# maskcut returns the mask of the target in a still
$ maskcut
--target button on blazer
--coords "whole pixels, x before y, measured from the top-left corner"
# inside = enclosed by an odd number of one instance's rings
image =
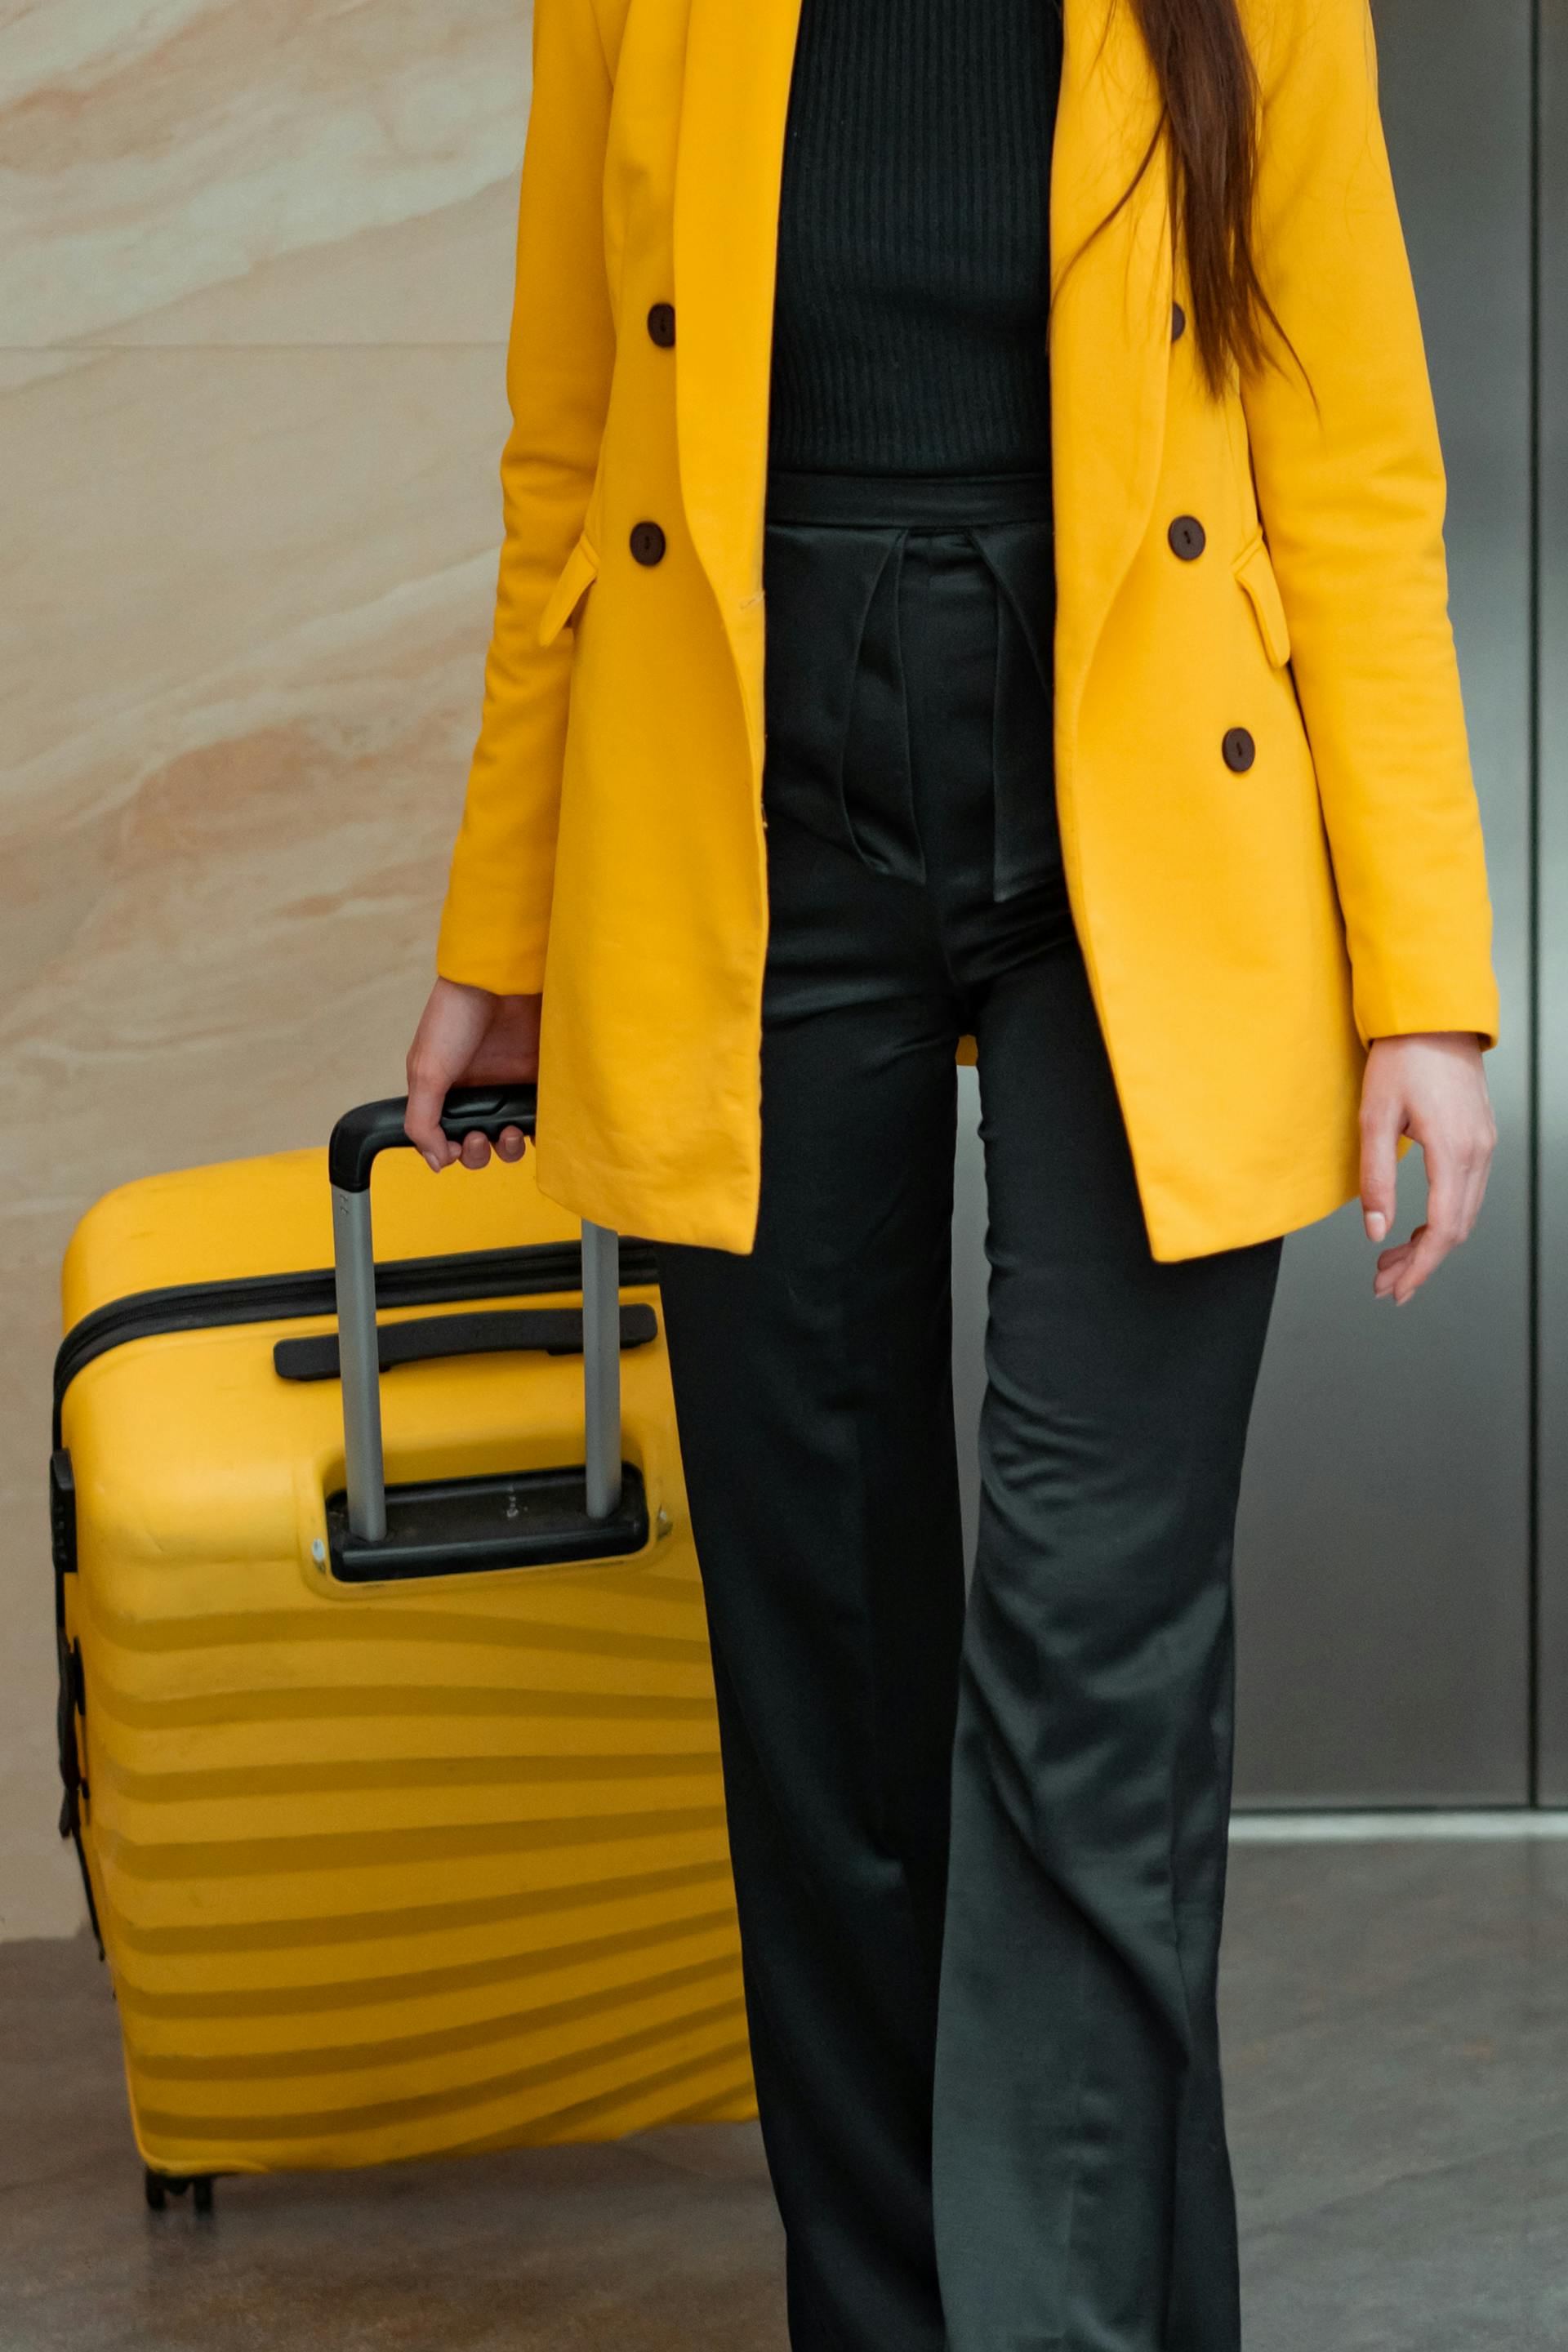
[[[1170,1260],[1252,1242],[1321,1218],[1358,1191],[1358,1090],[1368,1041],[1389,1033],[1499,1029],[1487,876],[1447,599],[1444,473],[1417,314],[1379,116],[1367,0],[1243,0],[1263,102],[1257,242],[1262,281],[1298,354],[1209,392],[1200,373],[1163,164],[1137,173],[1160,114],[1156,79],[1127,0],[1065,0],[1065,68],[1052,167],[1052,396],[1058,553],[1055,782],[1071,905],[1125,1120],[1153,1256]],[[508,383],[513,424],[500,461],[505,532],[479,730],[438,938],[439,971],[500,992],[543,992],[537,1148],[541,1188],[578,1214],[642,1234],[746,1252],[754,1243],[760,1160],[760,997],[766,943],[763,550],[771,338],[782,149],[800,0],[535,0],[533,96],[521,180]]]

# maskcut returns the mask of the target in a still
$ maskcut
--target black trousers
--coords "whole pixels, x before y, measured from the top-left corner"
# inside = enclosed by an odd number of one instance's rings
[[[663,1244],[658,1253],[678,1418],[711,1633],[752,2036],[766,2152],[787,2234],[791,2344],[804,2352],[1231,2352],[1239,2343],[1235,2215],[1223,2118],[1215,2000],[1232,1759],[1232,1536],[1247,1424],[1278,1271],[1279,1243],[1164,1265],[1151,1259],[1120,1111],[1064,893],[1053,821],[1047,680],[1016,658],[1048,588],[1048,526],[974,494],[968,528],[939,506],[908,530],[860,511],[768,524],[770,935],[763,1010],[763,1188],[752,1254]],[[988,1202],[988,1319],[978,1549],[966,1606],[952,1388],[950,1252],[959,1035],[976,1034]],[[1016,752],[1033,742],[1032,799]]]

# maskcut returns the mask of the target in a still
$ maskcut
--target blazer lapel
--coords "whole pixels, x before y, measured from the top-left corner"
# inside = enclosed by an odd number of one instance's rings
[[[1173,295],[1171,226],[1163,143],[1110,225],[1099,228],[1133,180],[1161,114],[1157,81],[1129,0],[1065,0],[1065,59],[1052,172],[1052,435],[1058,581],[1057,700],[1058,746],[1072,746],[1085,678],[1109,611],[1148,525],[1158,481],[1165,429]]]
[[[1128,0],[1065,0],[1065,63],[1052,169],[1053,430],[1058,585],[1057,643],[1058,744],[1071,744],[1085,677],[1108,612],[1149,521],[1163,442],[1172,294],[1170,222],[1163,150],[1109,226],[1089,240],[1131,184],[1160,113],[1154,75]],[[674,205],[678,443],[687,523],[734,646],[754,727],[761,680],[749,675],[759,644],[742,617],[761,593],[769,381],[783,144],[802,0],[690,0]]]
[[[681,485],[689,529],[731,632],[741,607],[760,593],[766,473],[766,433],[783,145],[801,0],[690,0],[675,189],[673,236],[677,312],[677,419]]]

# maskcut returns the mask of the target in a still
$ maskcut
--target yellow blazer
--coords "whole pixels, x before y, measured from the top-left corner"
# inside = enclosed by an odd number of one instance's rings
[[[1325,1215],[1358,1190],[1358,1093],[1367,1040],[1386,1033],[1498,1029],[1487,878],[1447,601],[1444,475],[1416,310],[1378,113],[1367,0],[1245,0],[1264,97],[1258,246],[1264,283],[1311,378],[1268,370],[1212,398],[1172,310],[1184,293],[1163,162],[1070,269],[1066,266],[1131,179],[1158,115],[1154,77],[1127,0],[1065,0],[1065,67],[1052,173],[1052,389],[1058,546],[1056,790],[1071,903],[1127,1126],[1153,1255],[1172,1260],[1273,1235]],[[559,1204],[620,1229],[746,1252],[759,1198],[760,998],[766,940],[762,555],[778,182],[800,0],[535,0],[533,100],[521,181],[499,588],[479,731],[438,940],[439,972],[505,993],[543,991],[537,1180]],[[1202,522],[1204,553],[1183,561],[1167,534],[1179,516]],[[1233,773],[1221,745],[1239,727],[1257,742],[1251,770]],[[632,537],[647,522],[664,534],[660,560],[637,560]]]

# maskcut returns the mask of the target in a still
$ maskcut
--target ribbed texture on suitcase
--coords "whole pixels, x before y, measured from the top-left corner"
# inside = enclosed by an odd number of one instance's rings
[[[87,1367],[66,1401],[78,1489],[79,1572],[67,1580],[70,1626],[84,1654],[87,1849],[120,2011],[136,2139],[148,2164],[174,2173],[351,2166],[525,2143],[607,2137],[667,2120],[739,2117],[753,2111],[705,1617],[679,1476],[661,1340],[625,1358],[627,1454],[642,1465],[660,1534],[632,1559],[368,1588],[336,1588],[309,1556],[336,1411],[336,1386],[278,1381],[271,1327],[140,1340]],[[535,1458],[568,1458],[580,1435],[580,1363],[518,1356],[407,1368],[385,1381],[392,1464],[418,1436],[423,1474],[483,1468],[527,1422]]]
[[[249,1611],[165,1622],[153,1634],[95,1607],[88,1625],[92,1845],[104,1929],[111,1948],[138,2138],[149,2161],[174,2171],[359,2162],[530,2140],[602,2137],[671,2117],[747,2111],[747,2053],[700,1596],[689,1560],[658,1570],[543,1573],[528,1612],[404,1605],[376,1613],[300,1608],[286,1571],[255,1576]]]

